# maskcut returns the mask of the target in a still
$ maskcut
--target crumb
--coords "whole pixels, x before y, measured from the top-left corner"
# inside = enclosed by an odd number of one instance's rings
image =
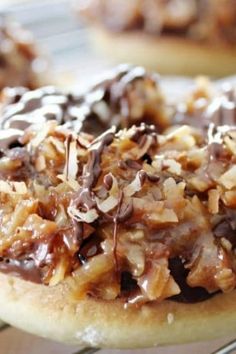
[[[168,313],[167,316],[167,321],[170,326],[174,321],[174,314],[172,313]]]

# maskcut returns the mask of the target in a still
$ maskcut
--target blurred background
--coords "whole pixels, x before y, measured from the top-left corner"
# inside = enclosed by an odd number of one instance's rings
[[[56,82],[64,87],[70,87],[75,86],[78,82],[81,84],[85,81],[87,82],[88,78],[98,73],[112,65],[102,57],[96,55],[89,44],[87,31],[73,11],[71,2],[66,0],[43,0],[37,1],[31,0],[0,0],[0,10],[2,14],[11,20],[15,20],[32,33],[39,47],[48,58],[50,69],[50,77],[49,81]]]
[[[97,77],[103,73],[105,69],[111,68],[116,64],[124,61],[133,64],[144,65],[149,69],[153,69],[170,77],[173,85],[173,76],[180,74],[185,77],[206,74],[217,76],[224,76],[235,75],[236,59],[236,0],[132,0],[128,1],[122,0],[40,0],[0,0],[0,11],[9,20],[14,20],[19,23],[34,36],[36,45],[48,61],[49,67],[45,83],[54,83],[65,88],[84,88],[92,78]],[[183,86],[190,84],[192,80],[186,78]]]

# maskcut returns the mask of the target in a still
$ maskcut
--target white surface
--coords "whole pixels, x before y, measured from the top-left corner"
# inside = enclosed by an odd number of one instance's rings
[[[36,336],[29,335],[18,330],[12,328],[4,331],[0,333],[0,354],[74,354],[80,349],[57,343],[51,342],[47,340],[35,337]],[[209,354],[229,341],[233,339],[233,337],[209,342],[194,344],[190,344],[182,346],[175,346],[141,350],[102,350],[97,353],[100,354]]]

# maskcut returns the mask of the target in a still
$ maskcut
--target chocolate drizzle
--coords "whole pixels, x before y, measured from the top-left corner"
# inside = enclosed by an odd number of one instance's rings
[[[205,124],[214,123],[215,126],[225,126],[223,125],[234,126],[236,123],[236,96],[233,87],[228,88],[228,85],[225,89],[223,86],[222,95],[220,96],[215,98],[210,104],[207,109],[205,115]]]
[[[72,107],[75,106],[81,102],[80,97],[77,97],[70,94],[63,94],[53,87],[44,87],[33,91],[25,91],[20,95],[17,88],[15,90],[15,96],[12,88],[10,92],[12,103],[7,105],[3,108],[3,117],[1,123],[1,128],[4,129],[12,128],[24,130],[32,124],[42,124],[49,120],[56,120],[60,125],[80,118],[78,114],[74,114]],[[6,96],[9,95],[6,90]],[[5,100],[8,101],[8,96]]]
[[[8,257],[7,263],[2,260],[0,268],[3,272],[19,275],[27,280],[51,285],[51,280],[61,282],[67,274],[73,274],[93,257],[102,255],[101,268],[108,269],[106,274],[98,277],[101,283],[89,286],[106,287],[107,277],[111,276],[115,284],[115,297],[130,295],[128,289],[139,291],[144,302],[161,300],[172,295],[171,300],[192,303],[206,300],[219,290],[228,291],[216,277],[218,269],[225,269],[219,259],[216,248],[235,247],[233,239],[235,233],[234,210],[227,207],[217,190],[218,183],[224,194],[224,183],[234,183],[223,176],[234,164],[234,146],[227,147],[224,137],[232,130],[232,143],[235,139],[233,129],[229,127],[235,123],[235,95],[231,90],[219,97],[213,98],[211,107],[202,112],[200,129],[206,134],[204,123],[211,122],[207,139],[200,139],[195,130],[188,129],[189,135],[185,142],[180,140],[182,129],[161,135],[157,133],[159,125],[142,124],[116,133],[116,127],[111,128],[97,138],[84,134],[76,136],[75,131],[53,127],[45,138],[34,149],[22,139],[22,146],[8,149],[10,143],[4,140],[2,155],[8,163],[5,173],[1,172],[1,188],[7,188],[7,197],[3,196],[3,229],[9,226],[6,216],[10,218],[15,211],[7,208],[4,203],[13,193],[16,209],[21,200],[25,202],[36,199],[34,204],[19,227],[10,232],[10,248],[7,244],[3,254]],[[112,117],[108,124],[119,115],[118,126],[132,123],[132,101],[129,96],[134,84],[146,77],[145,71],[140,69],[121,70],[113,77],[94,87],[87,96],[64,95],[51,88],[46,88],[32,92],[19,93],[4,110],[4,118],[2,122],[3,134],[12,131],[22,136],[24,130],[39,119],[41,124],[52,119],[72,129],[74,124],[82,130],[86,114],[80,116],[81,108],[88,107],[87,114],[100,117],[97,103],[107,105],[109,111],[107,117]],[[172,277],[168,280],[168,286],[175,282],[175,286],[162,297],[152,291],[160,281],[153,275],[158,267],[166,275],[162,278]],[[205,245],[213,250],[212,267],[204,253]],[[43,157],[46,168],[38,172],[38,156]],[[37,131],[32,126],[28,132],[37,138]],[[218,162],[217,175],[210,164]],[[208,280],[203,273],[205,268],[210,269]],[[230,280],[234,289],[236,282],[236,276]],[[202,149],[200,156],[195,157],[197,148]],[[198,241],[204,251],[198,252]],[[233,188],[227,186],[227,191],[234,192]],[[42,224],[46,231],[41,235]],[[190,165],[196,163],[195,171]],[[72,155],[71,163],[69,170],[68,163]],[[208,190],[213,193],[210,200]],[[232,198],[233,192],[225,196]],[[29,243],[23,243],[25,237]],[[151,284],[150,290],[145,284]],[[124,291],[120,292],[120,284]],[[178,285],[181,291],[178,295]]]
[[[121,65],[111,73],[110,77],[106,78],[93,87],[87,97],[86,102],[88,103],[89,109],[88,114],[96,117],[100,114],[100,120],[105,123],[106,128],[113,125],[117,126],[119,128],[129,127],[134,124],[137,125],[144,121],[148,123],[160,123],[159,129],[163,129],[168,124],[163,118],[163,122],[159,118],[162,105],[162,101],[159,86],[159,75],[147,72],[143,67],[135,67],[128,65]],[[141,104],[140,111],[137,111],[136,100]],[[99,108],[102,102],[102,105],[100,109]],[[149,93],[151,94],[149,98]]]
[[[83,187],[90,190],[95,184],[101,173],[100,160],[101,162],[101,155],[103,151],[106,146],[110,145],[113,140],[115,131],[113,128],[105,133],[92,143],[90,150],[89,160],[85,167],[84,173],[83,176]]]
[[[204,301],[211,298],[215,294],[211,294],[207,292],[204,288],[198,287],[191,288],[187,283],[186,280],[188,274],[188,270],[184,267],[184,264],[181,259],[176,257],[169,260],[169,268],[171,272],[172,275],[179,286],[181,290],[180,294],[169,298],[173,301],[185,303],[196,303]]]
[[[201,109],[195,108],[194,111],[190,113],[177,106],[175,107],[175,111],[172,122],[173,124],[182,125],[184,124],[192,126],[202,131],[205,136],[207,135],[209,127],[213,123],[215,127],[224,126],[234,126],[236,123],[236,99],[235,88],[229,84],[225,84],[213,98],[209,102],[205,109]]]
[[[105,147],[109,145],[113,141],[115,129],[110,129],[112,130],[106,132],[96,140],[92,144],[89,149],[89,155],[87,164],[84,166],[84,170],[81,178],[82,182],[82,186],[71,204],[77,208],[87,211],[91,209],[96,205],[93,194],[92,189],[96,183],[101,173],[100,160],[101,162],[101,155]]]
[[[224,86],[217,96],[211,100],[206,110],[196,110],[191,117],[188,112],[183,112],[179,106],[174,107],[175,113],[170,118],[168,103],[163,100],[159,85],[159,76],[155,74],[146,72],[143,68],[121,65],[111,73],[109,77],[102,80],[82,95],[71,94],[65,94],[52,87],[46,87],[31,91],[19,88],[5,90],[3,98],[2,118],[0,124],[0,128],[6,131],[4,139],[0,137],[0,146],[4,149],[17,142],[23,131],[33,124],[43,124],[49,120],[55,120],[60,124],[76,132],[83,131],[97,136],[114,125],[120,128],[129,127],[134,124],[138,125],[142,122],[154,124],[153,131],[161,132],[172,125],[179,124],[187,124],[202,130],[206,134],[209,124],[213,122],[216,126],[236,124],[236,102],[234,89],[228,85]]]
[[[147,94],[146,85],[151,85],[153,93],[157,94],[159,89],[159,78],[157,74],[153,74],[146,72],[142,67],[135,67],[123,65],[112,71],[110,77],[104,79],[83,94],[79,95],[69,93],[65,94],[53,87],[45,87],[32,91],[20,88],[8,89],[4,91],[3,99],[2,118],[0,124],[0,128],[8,131],[9,139],[8,146],[6,138],[4,141],[4,148],[9,146],[13,139],[14,135],[9,129],[15,129],[19,134],[14,138],[17,140],[24,130],[33,124],[43,124],[49,120],[56,120],[58,124],[63,125],[77,133],[81,131],[97,136],[114,125],[118,127],[128,127],[134,124],[138,124],[142,120],[146,121],[150,113],[141,110],[139,116],[133,120],[132,114],[132,110],[135,103],[131,101],[129,90],[131,90],[138,98],[140,87],[136,91],[135,82],[141,82],[144,97]],[[153,108],[152,119],[155,120],[159,113],[159,106],[156,106],[156,102],[152,102]],[[148,100],[148,96],[144,98],[143,107],[145,107]]]

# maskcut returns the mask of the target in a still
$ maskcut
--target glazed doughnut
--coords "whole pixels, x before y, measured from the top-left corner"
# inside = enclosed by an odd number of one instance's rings
[[[74,0],[75,11],[88,23],[91,40],[95,47],[102,50],[105,54],[119,62],[128,62],[139,65],[143,65],[150,69],[169,75],[195,75],[204,74],[214,76],[225,76],[235,73],[236,57],[236,0],[204,0],[200,1],[194,0],[134,0],[130,1],[120,0],[92,0],[88,1]]]
[[[217,93],[201,86],[190,95],[184,107],[170,107],[162,92],[160,78],[137,68],[117,69],[114,75],[92,87],[85,95],[66,94],[49,87],[33,91],[9,91],[4,93],[1,124],[0,189],[1,226],[0,235],[0,317],[10,324],[35,334],[70,344],[117,348],[136,348],[209,339],[234,333],[236,326],[236,288],[235,242],[236,174],[235,87]],[[106,131],[89,133],[103,119],[106,111]],[[146,110],[145,102],[151,102],[157,114]],[[134,109],[136,101],[138,109],[136,114]]]

